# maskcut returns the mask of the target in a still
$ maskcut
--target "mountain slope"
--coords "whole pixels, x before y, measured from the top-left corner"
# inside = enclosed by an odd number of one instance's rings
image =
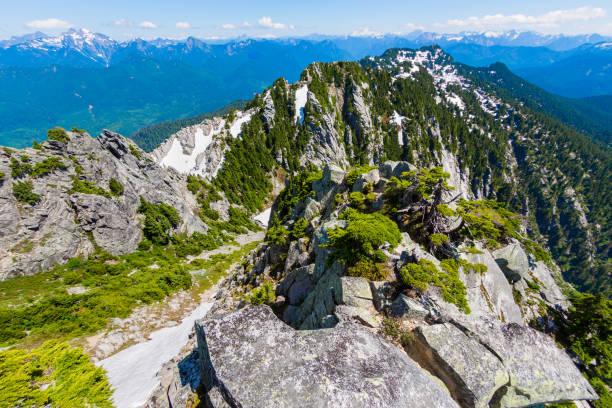
[[[598,147],[586,137],[509,94],[497,81],[496,74],[454,63],[450,56],[436,47],[417,50],[390,50],[381,57],[364,59],[361,64],[346,62],[310,65],[300,81],[292,85],[281,79],[249,104],[244,113],[239,112],[222,123],[205,121],[182,136],[173,136],[153,153],[161,163],[176,163],[184,171],[212,178],[214,185],[226,192],[230,200],[254,210],[261,207],[270,188],[266,174],[279,165],[289,172],[306,165],[378,163],[388,160],[406,160],[418,166],[443,165],[452,176],[453,183],[463,195],[506,202],[526,217],[531,232],[542,235],[568,279],[583,289],[611,293],[608,246],[611,228],[609,211],[612,158],[609,149]],[[246,113],[250,121],[241,123],[235,122]],[[230,128],[242,125],[241,136]],[[198,144],[198,136],[208,138],[206,143]]]
[[[549,66],[517,69],[517,74],[542,87],[554,93],[570,97],[584,97],[596,95],[612,95],[612,42],[604,42],[598,44],[581,46],[566,58],[558,60]]]

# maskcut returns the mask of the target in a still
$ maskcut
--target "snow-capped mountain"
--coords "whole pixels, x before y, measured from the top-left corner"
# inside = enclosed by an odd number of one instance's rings
[[[42,33],[38,33],[18,38],[14,38],[3,45],[2,56],[2,65],[34,66],[42,66],[55,64],[80,67],[91,65],[109,65],[110,59],[120,43],[105,35],[98,33],[94,33],[86,29],[71,29],[56,37],[49,37]]]
[[[558,51],[568,50],[587,43],[596,43],[609,40],[611,37],[605,37],[598,34],[567,35],[559,34],[552,35],[539,33],[532,31],[525,31],[511,30],[509,31],[463,32],[452,34],[441,34],[430,32],[424,32],[414,36],[414,41],[420,44],[427,45],[433,43],[437,43],[440,45],[459,43],[468,44],[474,44],[488,47],[493,46],[534,47],[546,47]]]

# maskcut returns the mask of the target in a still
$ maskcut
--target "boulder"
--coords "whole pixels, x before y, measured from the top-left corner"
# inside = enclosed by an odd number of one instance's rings
[[[358,324],[344,322],[334,328],[300,332],[279,321],[268,306],[256,306],[198,321],[195,325],[198,343],[202,384],[210,407],[238,406],[256,408],[296,407],[373,408],[391,407],[402,408],[459,407],[446,390],[399,349],[378,335]]]
[[[389,307],[392,303],[395,290],[391,283],[387,281],[370,281],[369,283],[372,294],[374,306],[375,306],[376,310],[381,311]]]
[[[366,185],[370,184],[374,187],[380,180],[380,174],[378,169],[374,169],[370,171],[359,176],[355,182],[353,186],[353,191],[363,191]]]
[[[462,407],[479,408],[485,408],[498,389],[508,383],[510,377],[501,361],[476,340],[467,336],[460,330],[452,324],[447,323],[430,326],[420,326],[414,332],[414,342],[410,350],[410,354],[421,366],[425,367],[444,382],[455,400],[459,402]]]
[[[512,283],[517,282],[528,273],[530,265],[527,255],[519,243],[514,243],[495,251],[492,254],[498,264],[504,273],[507,279]]]
[[[412,319],[424,319],[429,314],[429,310],[426,309],[422,304],[415,300],[403,294],[400,294],[395,301],[391,304],[390,308],[393,316],[398,317]]]
[[[355,277],[347,277],[340,277],[341,285],[341,291],[339,295],[338,302],[340,304],[364,308],[373,306],[373,298],[369,283],[365,278]]]
[[[522,407],[540,404],[573,400],[591,400],[599,398],[593,389],[564,350],[558,347],[550,337],[529,327],[514,323],[504,323],[491,319],[483,319],[475,320],[466,319],[454,323],[476,339],[501,360],[510,377],[509,384],[497,394],[494,403],[504,407]]]

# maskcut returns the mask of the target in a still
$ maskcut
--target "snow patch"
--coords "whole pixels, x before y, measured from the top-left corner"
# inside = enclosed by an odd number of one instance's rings
[[[267,227],[270,219],[271,211],[271,207],[253,217],[256,221],[260,222],[264,227]]]
[[[398,125],[399,129],[398,134],[398,142],[401,147],[404,143],[403,138],[402,121],[405,117],[401,115],[396,111],[395,110],[392,116],[391,115],[390,121],[395,124]]]
[[[231,124],[230,129],[230,133],[234,139],[235,138],[238,137],[241,133],[241,129],[243,124],[248,122],[251,120],[252,114],[253,113],[241,113],[243,114],[239,117]],[[237,112],[238,115],[241,112]]]
[[[120,408],[134,408],[141,407],[146,401],[152,391],[158,386],[159,382],[156,376],[162,365],[176,356],[187,342],[195,321],[205,316],[212,306],[212,303],[204,303],[200,305],[177,326],[165,328],[152,333],[148,341],[134,345],[106,359],[95,364],[102,367],[106,370],[113,392],[113,403]]]
[[[295,97],[295,120],[302,124],[304,118],[304,114],[303,110],[306,104],[307,100],[308,86],[304,85],[296,90]]]

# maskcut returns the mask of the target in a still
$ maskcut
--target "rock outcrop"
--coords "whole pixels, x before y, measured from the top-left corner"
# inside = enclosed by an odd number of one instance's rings
[[[320,407],[348,408],[371,407],[441,407],[459,407],[438,382],[426,373],[402,351],[384,339],[358,324],[347,322],[330,329],[311,331],[297,331],[280,321],[267,306],[255,306],[224,315],[219,315],[195,322],[203,385],[207,393],[207,405],[214,407]]]
[[[406,162],[386,162],[376,169],[360,175],[352,186],[346,184],[344,171],[332,164],[325,168],[321,179],[312,183],[312,193],[295,205],[285,226],[290,229],[293,222],[308,213],[307,208],[317,208],[308,217],[307,237],[292,241],[285,246],[269,243],[252,252],[219,291],[214,309],[217,314],[197,324],[201,365],[213,407],[232,399],[250,406],[294,406],[312,406],[303,402],[301,392],[308,390],[313,406],[354,406],[369,405],[404,406],[396,399],[398,391],[387,395],[389,383],[403,388],[400,375],[393,380],[381,375],[363,374],[368,378],[376,377],[376,398],[370,391],[355,400],[353,393],[359,393],[361,377],[353,377],[359,368],[344,362],[350,352],[356,361],[369,355],[369,370],[378,370],[388,356],[401,356],[402,365],[414,375],[412,358],[421,374],[434,377],[445,386],[444,393],[461,407],[520,407],[571,400],[592,400],[598,397],[569,356],[546,335],[527,325],[543,312],[531,306],[545,304],[563,312],[568,303],[555,282],[555,272],[542,262],[535,262],[516,241],[492,252],[477,241],[471,251],[461,251],[458,255],[469,264],[484,267],[481,273],[459,267],[458,276],[464,286],[470,313],[447,301],[438,287],[432,286],[420,293],[406,288],[398,279],[400,268],[408,262],[428,261],[441,268],[441,261],[403,232],[397,248],[382,246],[390,272],[385,281],[369,281],[362,277],[347,276],[347,267],[337,260],[330,262],[329,231],[334,228],[347,228],[347,221],[338,217],[344,208],[336,197],[371,188],[373,193],[372,206],[378,205],[388,179],[413,168]],[[276,299],[272,306],[276,315],[266,308],[244,308],[244,290],[271,281],[276,283]],[[326,354],[339,338],[346,348],[333,354],[337,377],[329,376],[318,357]],[[394,336],[395,346],[370,349],[373,332]],[[325,394],[330,388],[318,389],[318,383],[306,382],[314,372],[331,378],[328,387],[335,387],[336,395]],[[432,388],[426,388],[420,395],[431,406],[440,406],[442,399],[432,403]],[[348,395],[342,381],[350,377],[356,387]],[[302,355],[312,356],[313,363],[294,360]],[[419,406],[416,400],[406,399],[410,406]],[[376,349],[389,355],[368,354]],[[533,290],[533,282],[539,282],[540,291]],[[250,370],[238,369],[247,363]]]
[[[163,202],[175,208],[183,220],[179,228],[187,232],[207,232],[207,226],[194,214],[198,205],[193,195],[189,193],[181,176],[154,163],[145,152],[138,149],[132,142],[113,132],[106,131],[97,138],[92,138],[87,133],[67,132],[68,142],[49,140],[42,143],[40,149],[29,148],[18,150],[6,149],[0,153],[0,171],[6,175],[0,187],[0,280],[49,269],[55,263],[62,263],[77,255],[87,255],[93,252],[95,245],[113,254],[126,254],[135,250],[142,237],[141,218],[137,211],[141,196],[148,201],[155,203]],[[63,165],[46,173],[30,177],[26,174],[11,176],[13,159],[34,167],[45,160],[58,160]],[[13,185],[25,181],[32,182],[32,192],[40,196],[39,201],[31,205],[17,200],[13,193]],[[98,194],[88,194],[72,191],[75,178],[99,189]],[[109,181],[112,177],[124,186],[122,194],[115,196],[110,194]]]

